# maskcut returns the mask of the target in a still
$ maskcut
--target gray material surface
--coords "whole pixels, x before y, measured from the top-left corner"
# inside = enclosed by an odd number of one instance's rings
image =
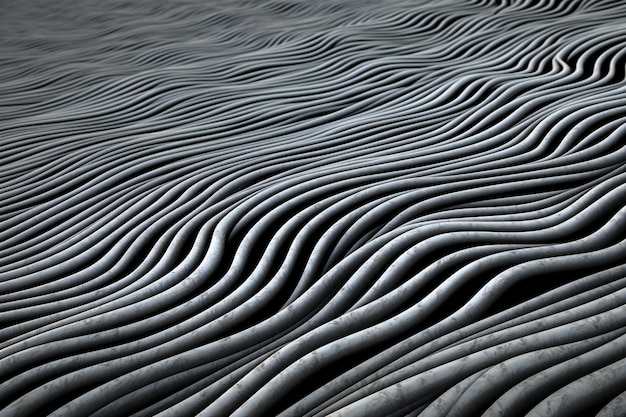
[[[354,0],[164,0],[0,1],[0,416],[7,416],[367,416],[626,416],[626,4],[621,1],[583,0],[358,1]]]

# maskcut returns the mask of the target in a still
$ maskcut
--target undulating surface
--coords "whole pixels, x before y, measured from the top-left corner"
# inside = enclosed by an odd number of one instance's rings
[[[626,3],[616,0],[533,1],[303,0],[88,0],[84,1],[2,0],[0,21],[0,416],[266,416],[469,416],[626,415]]]

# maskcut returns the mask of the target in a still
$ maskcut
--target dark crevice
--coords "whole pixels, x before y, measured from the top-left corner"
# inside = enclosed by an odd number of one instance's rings
[[[487,317],[498,313],[507,309],[523,303],[561,286],[598,272],[621,264],[621,262],[615,262],[608,265],[597,266],[572,270],[570,269],[563,269],[549,273],[541,274],[524,279],[512,285],[502,294],[495,301],[481,317]]]

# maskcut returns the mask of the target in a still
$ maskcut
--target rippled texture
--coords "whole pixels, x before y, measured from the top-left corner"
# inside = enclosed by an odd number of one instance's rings
[[[626,415],[626,4],[620,1],[583,0],[431,1],[284,0],[58,1],[1,1],[0,43],[0,416],[230,416],[463,416]]]

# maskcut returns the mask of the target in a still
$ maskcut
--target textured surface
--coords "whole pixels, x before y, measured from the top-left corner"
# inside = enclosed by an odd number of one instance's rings
[[[0,22],[0,416],[188,416],[321,416],[624,415],[626,411],[626,126],[626,5],[621,1],[297,1],[103,0],[2,2]]]

